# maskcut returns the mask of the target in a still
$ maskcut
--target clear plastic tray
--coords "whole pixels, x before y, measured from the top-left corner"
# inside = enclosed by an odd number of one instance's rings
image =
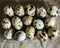
[[[32,4],[36,6],[37,7],[42,6],[46,8],[48,4],[54,4],[58,6],[59,7],[60,7],[59,3],[60,5],[60,1],[58,0],[40,0],[42,1],[38,0],[0,0],[0,39],[1,41],[6,39],[1,39],[3,38],[3,34],[4,30],[2,30],[1,22],[5,15],[3,10],[4,6],[9,5],[13,7],[14,9],[16,5],[20,4],[24,6],[28,4]],[[21,43],[20,41],[20,43],[13,40],[8,40],[10,41],[6,40],[7,44],[5,43],[4,47],[5,45],[6,48],[10,47],[9,48],[13,47],[11,48],[21,48],[19,47],[24,48],[42,48],[40,42],[36,39],[35,39],[31,41],[29,40],[27,40]],[[47,46],[47,48],[51,47],[49,48],[60,48],[59,44],[60,46],[60,39],[58,38],[57,40],[53,41],[49,41],[47,45],[45,47],[43,44],[44,48],[46,48]],[[56,24],[57,27],[60,31],[60,17],[57,17]],[[17,46],[12,46],[15,45]],[[2,42],[1,43],[2,45]],[[10,44],[11,44],[11,45],[10,46]],[[22,45],[21,46],[21,44],[22,44]],[[32,44],[32,45],[31,46],[31,44]],[[58,44],[58,45],[57,46],[57,44]]]

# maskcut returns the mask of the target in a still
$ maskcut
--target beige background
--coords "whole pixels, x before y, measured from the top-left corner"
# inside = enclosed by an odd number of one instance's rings
[[[54,4],[57,5],[58,7],[60,7],[60,0],[43,0],[44,2],[40,2],[40,0],[39,1],[38,0],[23,0],[23,1],[20,0],[20,1],[19,0],[16,0],[14,1],[14,0],[0,0],[0,48],[42,48],[41,46],[41,42],[36,38],[34,40],[29,40],[29,39],[27,39],[24,41],[23,42],[16,41],[12,39],[12,40],[6,40],[6,39],[4,39],[4,37],[3,37],[3,32],[4,32],[4,30],[2,30],[1,22],[4,16],[5,16],[3,12],[3,8],[5,5],[7,5],[7,4],[12,5],[14,7],[16,4],[22,4],[22,5],[25,5],[29,3],[33,4],[37,6],[37,5],[40,6],[42,5],[45,6],[46,3],[46,6],[48,6],[48,4]],[[42,42],[43,43],[43,48],[60,48],[60,37],[58,37],[57,39],[54,40],[50,40],[46,42]],[[58,29],[60,30],[60,17],[57,17],[56,23],[57,25],[56,25]],[[17,1],[15,2],[15,1]],[[18,2],[18,3],[17,3]],[[13,5],[14,5],[14,6]]]

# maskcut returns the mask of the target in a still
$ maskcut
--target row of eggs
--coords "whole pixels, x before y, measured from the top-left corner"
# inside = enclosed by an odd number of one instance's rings
[[[28,26],[32,24],[34,24],[32,26],[36,27],[34,28],[37,29],[44,29],[45,26],[46,28],[49,27],[54,27],[56,22],[55,18],[47,18],[45,22],[45,24],[42,20],[38,19],[33,20],[33,17],[29,16],[22,17],[24,18],[22,19],[18,18],[20,17],[15,16],[15,18],[14,16],[10,22],[9,18],[4,18],[2,22],[2,26],[4,29],[8,29],[11,28],[12,25],[16,30],[20,30],[23,26],[23,24],[27,26]]]
[[[34,16],[36,12],[37,16],[43,17],[42,18],[46,17],[47,13],[52,17],[57,17],[58,15],[58,7],[54,5],[48,6],[46,10],[44,7],[39,7],[36,9],[37,8],[33,5],[29,5],[31,4],[27,5],[26,5],[25,9],[22,5],[17,5],[15,8],[15,12],[11,6],[5,6],[4,9],[4,13],[8,15],[10,17],[14,16],[14,12],[17,16],[21,17],[25,15],[25,13],[30,16]]]
[[[4,36],[6,39],[13,39],[14,37],[14,39],[19,41],[23,41],[27,38],[31,39],[30,40],[34,39],[35,35],[35,30],[34,27],[30,26],[26,28],[26,32],[22,31],[23,30],[17,31],[13,36],[14,30],[13,29],[9,29],[5,31]],[[37,32],[36,36],[39,40],[43,41],[47,41],[49,39],[56,39],[58,37],[59,33],[59,32],[54,26],[53,28],[49,28],[47,34],[46,31],[42,30],[37,30],[36,32]]]

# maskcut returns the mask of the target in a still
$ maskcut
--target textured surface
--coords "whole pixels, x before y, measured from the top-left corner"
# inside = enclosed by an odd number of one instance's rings
[[[2,0],[0,1],[0,31],[1,33],[0,33],[0,48],[42,48],[41,46],[41,42],[36,38],[34,40],[29,40],[29,39],[27,39],[24,41],[23,42],[15,41],[15,40],[7,40],[3,38],[3,32],[4,32],[4,30],[2,30],[2,28],[1,28],[2,15],[4,17],[4,14],[2,14],[3,13],[3,8],[2,7],[6,4],[6,5],[9,4],[9,5],[11,4],[12,5],[12,2],[13,4],[16,5],[14,4],[14,1],[10,0],[10,2],[7,0],[6,1]],[[60,37],[58,37],[57,39],[54,40],[50,40],[46,42],[42,42],[43,43],[43,48],[60,48]],[[45,3],[48,6],[48,4],[54,4],[57,5],[58,7],[60,7],[60,0],[44,0]],[[56,25],[57,27],[60,30],[60,17],[57,18],[56,22],[57,21],[56,24],[58,24]],[[37,1],[37,0],[35,0],[30,3],[33,3],[36,4],[36,7],[39,3],[38,3],[39,1],[34,3],[34,1]],[[27,4],[25,3],[26,1],[31,1],[31,0],[23,0],[24,1],[24,4]],[[14,0],[18,2],[19,0]],[[42,2],[42,5],[44,6],[43,2]],[[4,2],[6,2],[5,4]],[[3,4],[1,4],[2,2]],[[1,2],[1,1],[3,1]],[[8,2],[7,2],[8,1]],[[23,3],[22,3],[23,4]],[[40,3],[41,4],[41,3]],[[14,6],[13,6],[14,7]]]

